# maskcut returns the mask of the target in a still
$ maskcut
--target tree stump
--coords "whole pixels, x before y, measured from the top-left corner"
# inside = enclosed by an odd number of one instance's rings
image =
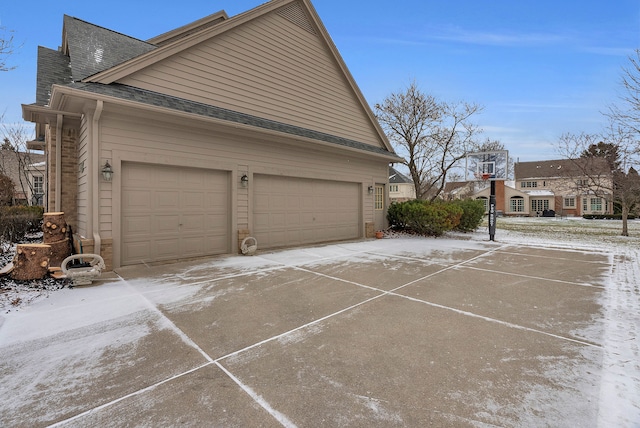
[[[42,228],[43,232],[43,242],[48,244],[49,243],[57,242],[67,238],[68,226],[64,218],[64,212],[51,212],[43,214],[43,224]]]
[[[51,248],[48,244],[18,244],[16,250],[16,254],[13,261],[14,267],[10,275],[14,280],[31,280],[44,278],[48,272]]]
[[[60,241],[47,243],[51,248],[49,264],[50,267],[60,267],[63,260],[71,254],[70,240],[66,238]]]

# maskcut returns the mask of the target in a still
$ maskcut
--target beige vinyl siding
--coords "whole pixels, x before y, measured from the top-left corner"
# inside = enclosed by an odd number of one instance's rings
[[[321,38],[310,33],[274,12],[234,30],[225,33],[119,81],[121,83],[208,104],[214,105],[355,140],[380,147],[384,146],[379,135],[334,58]]]

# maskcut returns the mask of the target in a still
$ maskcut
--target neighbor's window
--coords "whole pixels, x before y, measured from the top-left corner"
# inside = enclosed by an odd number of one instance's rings
[[[588,198],[586,197],[582,197],[583,205],[583,212],[587,212],[588,210]]]
[[[602,198],[597,197],[595,198],[590,198],[591,211],[602,211]]]
[[[43,185],[44,181],[43,180],[43,176],[33,176],[33,190],[34,194],[38,195],[44,193],[44,189]]]
[[[390,192],[398,192],[399,190],[399,186],[397,185],[390,185],[389,188],[390,188]]]
[[[531,206],[532,212],[541,212],[549,209],[549,200],[547,199],[532,199],[531,202]]]
[[[375,186],[375,210],[383,210],[384,208],[384,190],[383,186]]]
[[[521,182],[521,188],[536,188],[538,184],[537,181],[525,181]]]
[[[575,197],[565,197],[564,200],[564,207],[567,208],[575,208],[576,206],[576,201]]]
[[[485,210],[485,212],[488,212],[489,210],[489,202],[488,198],[484,197],[479,197],[478,200],[482,200],[484,204]]]
[[[513,212],[524,212],[524,199],[523,197],[515,196],[517,197],[512,197],[510,200],[510,211]]]

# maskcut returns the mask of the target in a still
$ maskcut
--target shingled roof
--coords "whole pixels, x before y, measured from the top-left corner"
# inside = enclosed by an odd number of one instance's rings
[[[407,177],[398,171],[394,168],[390,166],[389,169],[389,183],[392,184],[413,184],[413,182]]]
[[[36,93],[36,104],[41,106],[48,105],[50,98],[52,85],[57,84],[65,85],[72,82],[71,70],[69,63],[69,57],[63,54],[58,50],[54,50],[39,46],[38,49],[38,67]]]
[[[582,176],[584,171],[588,171],[592,174],[597,175],[601,175],[610,173],[607,161],[603,158],[582,158],[578,159],[569,159],[551,160],[527,162],[519,162],[515,164],[514,169],[515,180],[531,179],[569,177]]]
[[[64,15],[63,43],[67,46],[63,46],[63,52],[69,54],[73,80],[77,82],[96,73],[106,70],[126,61],[158,48],[154,45],[122,34],[67,15]]]

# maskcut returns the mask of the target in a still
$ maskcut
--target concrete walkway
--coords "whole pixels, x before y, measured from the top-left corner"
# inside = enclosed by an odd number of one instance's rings
[[[191,426],[254,427],[286,426],[317,427],[427,426],[446,427],[597,426],[604,329],[600,301],[612,262],[607,254],[448,239],[382,239],[265,253],[250,257],[225,257],[171,265],[124,268],[101,285],[64,290],[18,313],[6,315],[0,333],[0,426]]]

